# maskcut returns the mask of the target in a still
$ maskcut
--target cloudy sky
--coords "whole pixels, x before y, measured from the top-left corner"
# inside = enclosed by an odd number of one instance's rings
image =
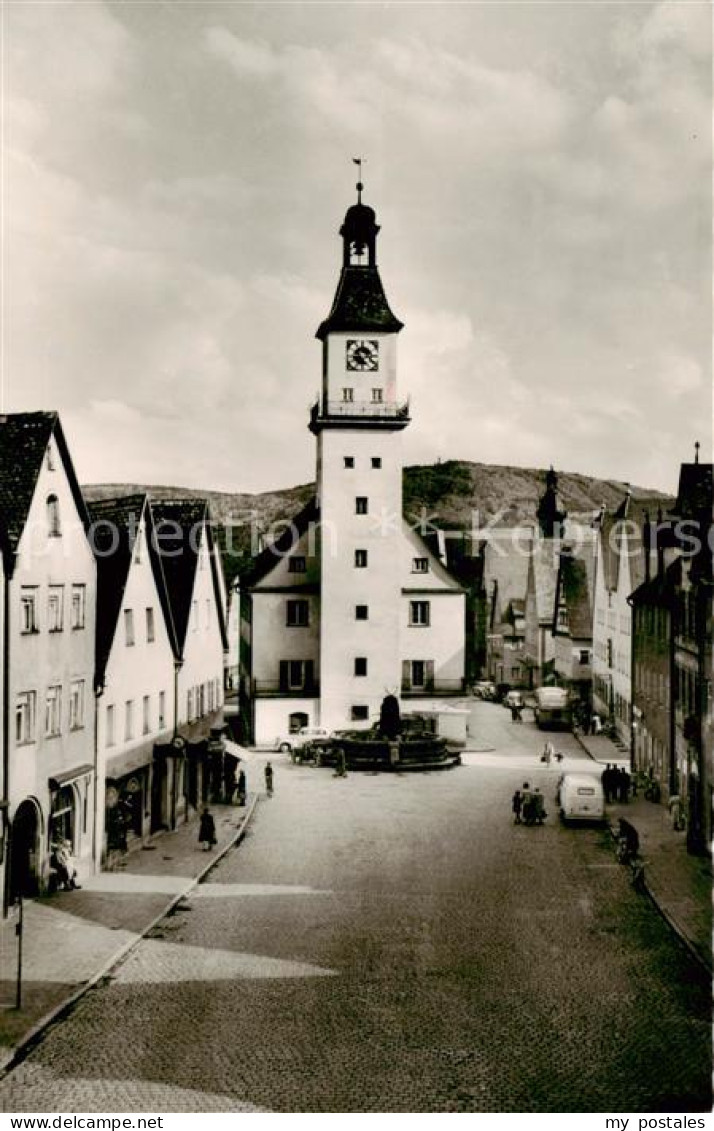
[[[404,438],[408,462],[448,458],[562,468],[672,490],[679,464],[711,427],[711,103],[709,7],[698,3],[295,3],[133,2],[14,3],[5,6],[5,273],[4,410],[60,409],[82,481],[134,481],[253,491],[305,482],[314,475],[314,442],[306,428],[308,407],[319,385],[320,355],[314,332],[330,306],[341,260],[337,228],[354,195],[353,155],[365,156],[366,199],[379,212],[381,273],[393,308],[406,325],[400,340],[401,390],[411,395],[414,421]]]

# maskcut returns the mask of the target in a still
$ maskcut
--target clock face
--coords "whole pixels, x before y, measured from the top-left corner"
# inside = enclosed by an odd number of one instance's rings
[[[346,344],[346,366],[348,371],[369,371],[373,372],[378,370],[378,340],[348,340]]]

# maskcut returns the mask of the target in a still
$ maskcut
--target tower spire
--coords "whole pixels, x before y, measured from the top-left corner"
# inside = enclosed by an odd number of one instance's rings
[[[358,166],[358,181],[356,185],[357,193],[358,194],[357,201],[358,205],[362,203],[362,193],[364,186],[362,178],[362,165],[365,159],[361,158],[353,158],[353,162]]]

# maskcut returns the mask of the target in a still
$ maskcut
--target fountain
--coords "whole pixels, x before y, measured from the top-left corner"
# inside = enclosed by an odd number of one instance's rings
[[[379,722],[370,730],[346,730],[337,732],[331,742],[330,761],[334,761],[339,750],[343,750],[346,767],[353,770],[360,769],[395,771],[424,770],[449,768],[459,764],[461,760],[460,752],[449,747],[446,739],[438,736],[417,720],[402,718],[398,699],[393,694],[387,694],[381,705]]]

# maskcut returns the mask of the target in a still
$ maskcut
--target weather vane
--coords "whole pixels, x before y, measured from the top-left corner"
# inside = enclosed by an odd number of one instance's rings
[[[353,158],[353,162],[358,166],[359,172],[359,179],[356,186],[358,194],[358,203],[361,203],[361,196],[364,186],[362,180],[362,168],[363,162],[367,159],[359,158]]]

